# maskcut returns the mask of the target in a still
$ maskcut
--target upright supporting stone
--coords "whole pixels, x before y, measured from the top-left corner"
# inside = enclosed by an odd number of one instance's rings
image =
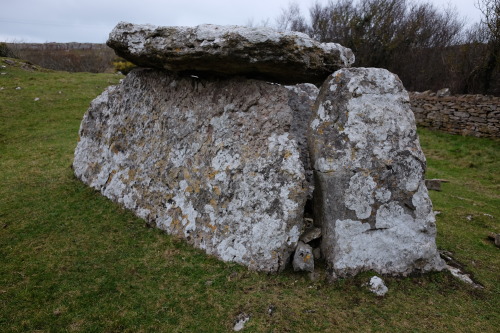
[[[340,277],[356,274],[361,271],[372,270],[382,274],[405,275],[415,271],[422,272],[444,269],[444,262],[440,259],[435,243],[436,226],[432,205],[423,180],[426,164],[417,135],[414,117],[410,108],[408,95],[399,79],[386,70],[370,68],[340,69],[331,75],[322,86],[316,105],[316,109],[310,124],[310,143],[315,182],[314,207],[315,223],[322,227],[322,251],[333,274]]]
[[[295,247],[303,228],[303,212],[308,190],[299,145],[303,146],[304,135],[300,135],[294,122],[303,118],[302,112],[311,113],[311,108],[295,109],[294,89],[261,81],[236,78],[226,79],[183,76],[159,70],[143,70],[131,71],[120,85],[108,88],[104,93],[93,101],[82,122],[79,142],[75,152],[74,168],[77,177],[109,198],[122,204],[136,214],[170,233],[186,239],[195,246],[226,261],[235,261],[257,270],[275,272],[283,269]]]

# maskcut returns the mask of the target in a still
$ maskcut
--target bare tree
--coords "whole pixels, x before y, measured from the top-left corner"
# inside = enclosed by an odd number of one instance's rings
[[[478,0],[476,3],[477,8],[482,12],[483,16],[479,27],[477,27],[479,35],[485,37],[487,46],[484,58],[478,69],[471,76],[472,81],[478,76],[481,83],[481,91],[484,93],[489,93],[500,94],[500,8],[500,0]]]
[[[352,36],[352,25],[353,21],[357,16],[357,11],[352,1],[348,0],[340,0],[335,2],[331,0],[323,7],[318,1],[310,8],[309,12],[311,20],[311,24],[309,32],[312,37],[323,42],[334,42],[341,43],[347,46],[352,47],[349,43]]]
[[[308,31],[308,26],[305,17],[301,13],[299,5],[295,2],[290,2],[287,8],[283,8],[280,15],[276,19],[276,28],[281,31],[285,31],[289,30],[291,31],[306,32]]]
[[[325,4],[317,2],[309,9],[310,22],[305,21],[297,4],[290,4],[277,19],[277,26],[284,30],[295,30],[308,33],[312,37],[323,42],[336,42],[352,49],[356,56],[356,66],[365,66],[386,68],[398,74],[408,89],[416,90],[439,89],[446,85],[460,90],[465,86],[452,81],[463,76],[463,67],[454,65],[456,49],[463,41],[464,22],[459,18],[455,9],[450,7],[440,10],[430,2],[418,2],[414,0],[330,0]]]

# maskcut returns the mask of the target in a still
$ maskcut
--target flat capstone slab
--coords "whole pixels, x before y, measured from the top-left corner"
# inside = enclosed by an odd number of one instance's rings
[[[335,43],[319,43],[305,34],[296,32],[279,32],[273,29],[264,27],[254,28],[239,26],[222,26],[207,24],[191,27],[168,27],[121,22],[111,31],[107,44],[120,56],[141,67],[159,68],[177,72],[189,72],[193,74],[208,72],[224,75],[242,75],[252,78],[263,79],[277,83],[292,84],[308,82],[320,85],[328,75],[338,69],[351,66],[355,59],[351,50]]]

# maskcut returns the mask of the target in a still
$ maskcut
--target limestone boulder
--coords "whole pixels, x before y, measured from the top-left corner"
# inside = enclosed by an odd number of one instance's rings
[[[294,89],[261,81],[236,78],[227,79],[184,76],[154,69],[139,69],[131,72],[119,85],[110,87],[93,101],[82,122],[73,165],[77,177],[112,200],[121,204],[149,222],[223,260],[237,262],[256,270],[274,272],[282,270],[295,249],[303,229],[303,212],[309,186],[306,181],[299,141],[303,140],[291,129],[297,126],[293,123],[304,117],[301,112],[311,113],[311,109],[295,109],[290,106]]]
[[[426,162],[417,136],[414,116],[410,108],[408,95],[398,77],[383,69],[367,68],[340,69],[330,76],[322,86],[310,125],[310,138],[311,160],[315,177],[314,208],[315,223],[322,228],[322,253],[334,275],[342,277],[355,274],[361,271],[373,270],[382,274],[405,275],[410,273],[444,269],[444,263],[440,258],[435,244],[436,226],[432,206],[424,181]]]
[[[248,77],[260,78],[279,83],[293,84],[307,82],[321,84],[326,77],[337,69],[350,66],[354,61],[354,56],[351,50],[334,43],[320,43],[301,33],[293,32],[279,32],[270,28],[253,28],[238,26],[222,26],[206,24],[194,27],[167,27],[120,22],[111,32],[107,44],[120,56],[139,66],[166,69],[171,71],[196,73],[209,72],[225,75],[244,75]]]
[[[313,250],[311,246],[299,240],[293,259],[292,263],[293,265],[294,271],[303,271],[314,272],[314,259]]]
[[[385,296],[385,295],[388,291],[388,289],[384,282],[381,278],[377,276],[373,276],[370,280],[369,284],[369,288],[371,292],[372,292],[378,296]]]

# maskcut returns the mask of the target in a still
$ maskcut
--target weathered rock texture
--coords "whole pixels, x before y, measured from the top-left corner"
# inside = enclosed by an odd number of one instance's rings
[[[314,272],[314,258],[313,251],[312,247],[305,243],[301,241],[299,241],[296,249],[292,263],[295,271],[303,271]]]
[[[404,275],[416,271],[422,272],[443,269],[445,264],[440,258],[435,245],[435,220],[427,190],[424,184],[425,158],[421,150],[416,132],[414,116],[410,108],[408,95],[399,79],[386,70],[369,68],[341,69],[330,76],[322,87],[316,105],[315,113],[310,124],[310,147],[315,179],[314,205],[315,223],[322,227],[322,252],[333,274],[341,277],[372,269],[382,274]]]
[[[450,133],[480,137],[500,137],[500,97],[477,95],[456,95],[452,96],[448,95],[441,96],[435,93],[427,92],[425,93],[412,93],[410,96],[411,106],[415,116],[418,125]]]
[[[191,73],[206,72],[234,75],[243,75],[256,78],[263,78],[275,82],[291,84],[308,82],[321,84],[326,77],[337,69],[350,66],[354,61],[354,56],[351,50],[334,43],[320,43],[301,33],[293,32],[278,32],[269,28],[252,28],[237,26],[202,25],[195,27],[160,27],[149,25],[139,25],[121,22],[111,32],[107,43],[117,54],[139,66],[145,67],[162,68],[173,71],[186,71]]]
[[[385,295],[388,291],[388,289],[384,282],[381,278],[377,276],[373,276],[370,280],[369,284],[369,288],[371,292],[375,293],[378,296],[385,296]]]
[[[294,252],[292,263],[295,270],[314,271],[314,258],[325,257],[334,277],[352,275],[365,270],[397,275],[443,269],[445,265],[436,251],[434,213],[424,182],[425,158],[420,148],[407,94],[401,83],[393,74],[381,69],[346,69],[355,60],[351,51],[336,44],[319,44],[303,34],[232,26],[164,27],[121,23],[111,32],[108,44],[120,55],[144,68],[131,72],[120,85],[109,88],[93,101],[82,122],[73,165],[77,177],[109,198],[123,205],[151,223],[226,261],[238,262],[256,270],[275,272],[283,269]],[[342,68],[327,79],[320,91],[312,84],[285,86],[276,83],[321,82],[337,68]],[[249,77],[274,81],[269,83]]]
[[[309,123],[311,117],[315,102],[319,93],[319,89],[313,84],[304,83],[291,86],[285,86],[289,91],[289,99],[288,104],[294,111],[294,121],[291,125],[290,131],[297,141],[300,152],[300,159],[303,163],[306,179],[308,186],[308,200],[312,199],[314,187],[313,172],[311,167],[309,149],[307,136]]]
[[[303,211],[309,186],[306,182],[299,146],[305,146],[305,137],[295,134],[296,120],[305,118],[300,112],[311,113],[309,108],[292,109],[294,91],[298,92],[301,88],[290,88],[261,81],[238,79],[198,79],[155,70],[142,69],[131,72],[120,85],[111,87],[93,101],[83,120],[73,166],[77,177],[103,194],[168,232],[186,239],[197,247],[224,260],[241,263],[253,269],[274,272],[282,269],[297,245],[303,226]]]

